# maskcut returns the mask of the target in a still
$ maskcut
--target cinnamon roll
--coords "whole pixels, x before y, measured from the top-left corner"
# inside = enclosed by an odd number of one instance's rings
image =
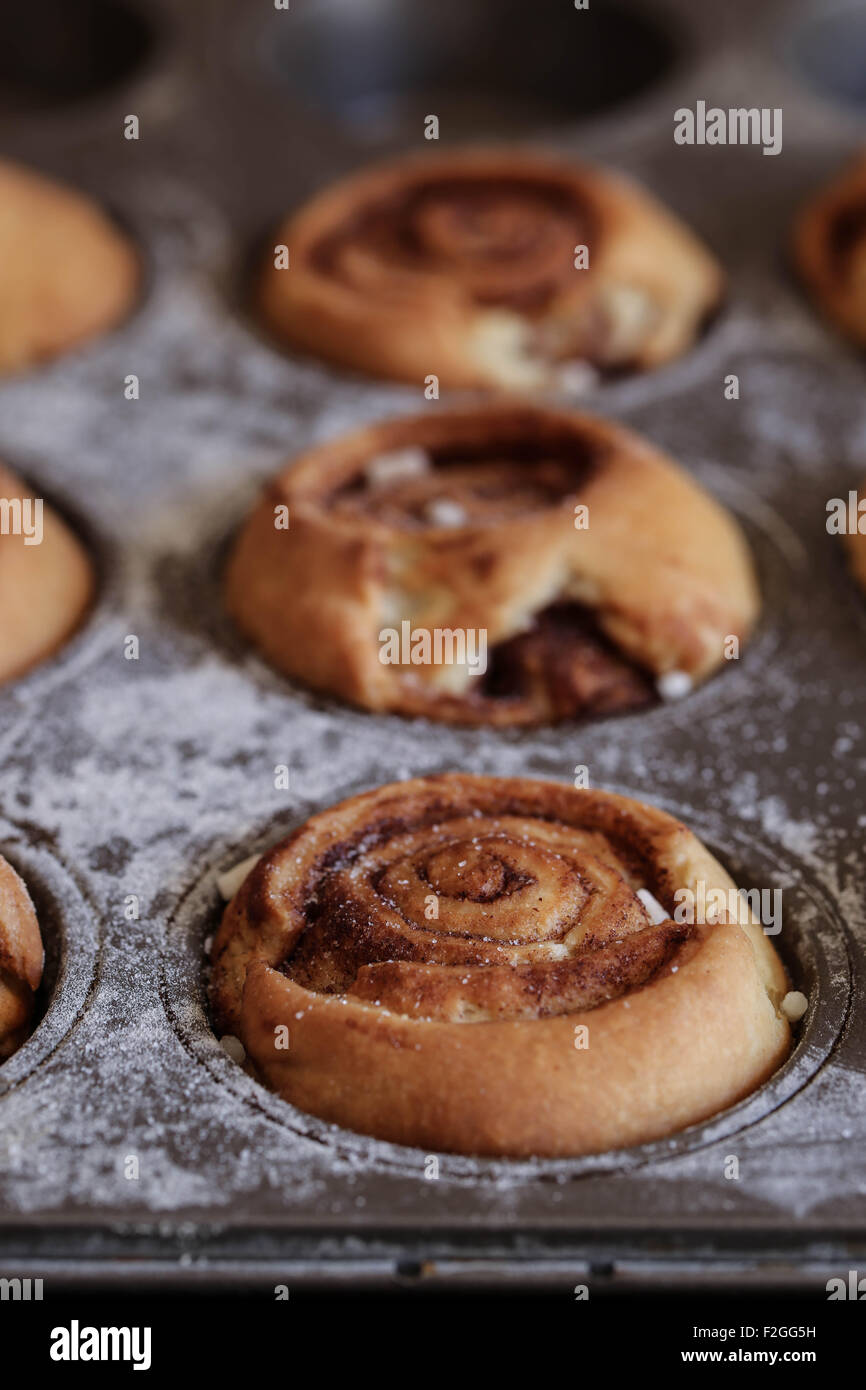
[[[94,567],[82,545],[53,509],[33,493],[13,474],[0,463],[0,683],[20,675],[49,656],[70,637],[83,620],[92,600],[95,587]]]
[[[260,859],[229,905],[214,942],[211,996],[216,1028],[239,1039],[266,1085],[301,1109],[367,1135],[429,1149],[488,1155],[579,1155],[656,1139],[708,1117],[750,1093],[780,1064],[790,1048],[790,1032],[780,1005],[788,987],[784,969],[762,928],[737,907],[720,908],[712,925],[695,919],[711,914],[679,909],[690,893],[694,902],[740,901],[728,875],[690,831],[667,814],[617,795],[533,780],[488,778],[452,774],[383,786],[316,815]]]
[[[716,262],[684,225],[637,185],[623,177],[518,150],[480,150],[442,156],[415,156],[362,172],[319,194],[281,225],[273,243],[288,250],[288,269],[271,251],[258,280],[257,301],[265,322],[276,336],[309,353],[374,376],[419,383],[434,373],[443,386],[529,390],[558,384],[561,364],[577,360],[607,370],[651,368],[685,353],[721,297],[724,279]]]
[[[0,1061],[11,1055],[27,1036],[33,1014],[35,995],[41,980],[43,965],[42,940],[34,908],[24,883],[4,858],[0,855]]]
[[[0,373],[12,372],[53,357],[113,327],[130,312],[140,287],[139,258],[128,240],[88,198],[29,169],[0,160]]]
[[[744,540],[733,519],[671,461],[632,433],[589,416],[504,403],[460,412],[440,412],[379,424],[309,451],[271,482],[239,534],[226,571],[226,602],[231,615],[273,665],[291,677],[365,708],[467,724],[528,725],[638,708],[656,700],[659,680],[700,681],[724,660],[726,640],[748,636],[759,610],[756,583]]]
[[[794,236],[794,258],[801,277],[820,311],[845,335],[866,347],[866,157],[861,157],[812,199],[797,219]]]

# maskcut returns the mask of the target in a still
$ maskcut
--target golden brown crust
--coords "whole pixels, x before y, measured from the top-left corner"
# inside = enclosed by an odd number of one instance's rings
[[[353,1129],[399,1143],[456,1152],[521,1156],[587,1153],[652,1140],[710,1116],[751,1092],[781,1063],[791,1045],[788,1026],[778,1008],[787,986],[784,969],[761,927],[722,909],[715,925],[652,922],[637,891],[644,887],[672,914],[677,890],[733,890],[731,879],[687,828],[658,810],[613,794],[524,779],[497,779],[451,774],[384,786],[315,816],[260,860],[228,907],[214,943],[211,995],[217,1027],[239,1037],[264,1082],[297,1107]]]
[[[0,1059],[8,1057],[24,1040],[28,1034],[33,1011],[35,992],[40,984],[44,959],[41,936],[35,912],[25,885],[4,858],[0,855]]]
[[[578,359],[605,368],[650,368],[686,352],[722,294],[723,278],[717,263],[686,228],[648,194],[625,178],[517,149],[481,149],[446,155],[417,155],[365,171],[322,192],[279,227],[274,244],[289,247],[289,269],[276,269],[272,252],[261,273],[257,290],[259,310],[273,333],[324,359],[377,376],[420,383],[433,373],[445,387],[489,387],[524,390],[555,384],[557,363]],[[575,269],[576,247],[589,247],[589,268]]]
[[[90,199],[33,171],[0,160],[0,373],[12,372],[49,359],[113,327],[131,311],[140,288],[140,260],[128,240]]]
[[[757,589],[747,547],[733,519],[666,457],[635,435],[592,417],[515,403],[441,412],[376,425],[307,452],[271,482],[238,537],[226,573],[226,600],[231,615],[275,667],[305,683],[367,708],[466,723],[531,724],[634,706],[655,697],[654,678],[676,669],[699,681],[722,662],[726,637],[747,637],[759,612]],[[458,663],[387,664],[381,632],[400,631],[405,620],[417,631],[484,632],[490,669],[480,677]],[[409,450],[419,475],[384,482],[369,475]],[[441,507],[457,509],[458,524],[439,524]],[[276,528],[275,517],[288,507],[289,530]]]
[[[16,678],[49,656],[70,637],[83,620],[93,598],[95,583],[94,567],[82,545],[57,514],[43,502],[41,543],[29,545],[24,533],[0,532],[0,682]],[[0,508],[16,500],[38,500],[13,473],[0,464]],[[0,509],[0,528],[4,520]]]
[[[866,346],[866,157],[861,157],[815,196],[800,213],[794,228],[793,251],[796,267],[820,311],[844,333],[862,346]]]

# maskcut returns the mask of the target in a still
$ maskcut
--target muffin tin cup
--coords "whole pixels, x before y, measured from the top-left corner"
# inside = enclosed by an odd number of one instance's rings
[[[70,871],[41,840],[45,837],[34,827],[10,826],[0,817],[0,852],[25,882],[38,916],[45,950],[45,963],[30,1036],[0,1068],[0,1117],[5,1095],[21,1086],[59,1050],[85,1012],[98,974],[99,952],[98,913]]]
[[[845,1026],[851,1004],[851,973],[844,916],[839,903],[812,881],[810,873],[777,846],[758,843],[742,828],[733,826],[722,846],[707,838],[705,842],[742,887],[783,885],[784,925],[774,942],[787,968],[792,988],[805,993],[810,1003],[804,1019],[793,1028],[793,1049],[783,1065],[761,1086],[742,1101],[707,1120],[659,1140],[626,1149],[570,1159],[492,1160],[442,1153],[440,1172],[448,1180],[472,1184],[497,1182],[503,1175],[522,1183],[567,1183],[594,1173],[624,1173],[723,1141],[733,1142],[742,1131],[758,1123],[808,1086],[830,1057]],[[193,1061],[230,1092],[234,1102],[254,1108],[290,1131],[374,1172],[393,1171],[415,1177],[427,1159],[426,1152],[361,1136],[301,1111],[271,1093],[223,1050],[211,1027],[207,994],[209,971],[208,947],[225,908],[216,888],[216,875],[277,843],[322,806],[310,806],[298,820],[270,826],[218,856],[214,867],[185,891],[171,914],[161,952],[160,992],[168,1018]],[[355,785],[342,790],[334,801],[341,801],[367,788]],[[617,785],[619,793],[635,797],[635,790]],[[689,822],[698,835],[703,832],[693,817]],[[683,814],[668,804],[670,814]]]

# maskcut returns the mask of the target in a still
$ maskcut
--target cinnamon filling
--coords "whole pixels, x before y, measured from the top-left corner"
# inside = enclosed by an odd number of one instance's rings
[[[557,506],[577,494],[604,460],[602,448],[593,440],[579,441],[554,429],[535,431],[531,436],[498,438],[492,434],[427,445],[422,438],[407,438],[396,443],[378,459],[371,459],[325,501],[334,514],[355,517],[374,516],[388,526],[411,529],[437,527],[440,504],[459,509],[462,524],[490,524]],[[395,461],[385,482],[375,480],[376,465]],[[403,469],[399,461],[409,454]]]
[[[406,439],[371,461],[328,499],[332,514],[358,519],[371,518],[393,529],[430,531],[493,525],[573,502],[604,459],[603,450],[592,440],[563,439],[551,430],[526,438],[478,438],[431,446]],[[405,678],[417,693],[420,713],[432,703],[450,706],[453,717],[515,725],[599,716],[645,707],[658,701],[654,677],[621,653],[599,627],[592,609],[576,602],[557,601],[536,615],[531,628],[492,647],[487,671],[460,694],[435,690],[411,673]],[[383,478],[372,476],[378,466]]]
[[[441,525],[440,516],[449,505],[458,519],[454,524],[496,523],[555,506],[576,491],[587,471],[583,463],[551,459],[539,460],[530,466],[510,458],[450,463],[438,458],[429,470],[397,480],[385,487],[372,487],[363,479],[356,480],[335,497],[331,508],[336,514],[356,517],[373,516],[388,526],[410,529]]]
[[[476,173],[421,179],[387,197],[362,207],[319,241],[311,254],[316,268],[365,292],[374,292],[377,276],[385,284],[402,276],[446,274],[456,280],[477,304],[539,314],[573,273],[574,244],[588,242],[591,220],[588,207],[575,190],[561,183]]]
[[[442,808],[441,816],[371,824],[352,849],[344,845],[337,863],[321,859],[304,898],[305,923],[279,968],[297,984],[316,993],[349,996],[403,1015],[460,1022],[545,1017],[593,1008],[642,987],[668,965],[692,935],[692,927],[666,919],[653,924],[637,891],[628,853],[623,857],[605,835],[508,809],[494,815],[469,804]]]
[[[488,699],[519,702],[531,706],[539,718],[554,720],[600,715],[640,708],[657,702],[657,694],[653,678],[623,655],[600,631],[591,611],[577,603],[557,603],[539,613],[532,629],[494,647],[483,685],[483,695]]]
[[[392,961],[363,965],[349,991],[353,997],[372,1003],[394,1002],[402,1013],[411,1017],[439,1017],[464,1022],[487,1019],[545,1018],[572,1012],[587,1011],[644,986],[668,964],[690,935],[690,927],[668,921],[624,938],[621,942],[555,964],[519,965],[493,965],[456,979],[452,968]]]

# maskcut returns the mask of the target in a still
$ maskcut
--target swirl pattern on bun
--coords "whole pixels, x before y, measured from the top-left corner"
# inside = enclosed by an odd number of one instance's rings
[[[689,231],[648,194],[623,177],[517,150],[479,150],[441,156],[413,157],[362,172],[317,195],[278,229],[275,244],[289,248],[289,269],[278,268],[271,253],[258,281],[258,304],[265,322],[279,338],[326,360],[376,376],[420,383],[433,373],[445,387],[486,387],[527,390],[557,385],[560,364],[577,360],[607,370],[651,368],[686,352],[722,295],[722,276],[716,262]]]
[[[543,782],[450,774],[381,787],[318,814],[261,858],[229,905],[213,946],[212,1004],[218,1030],[237,1036],[264,1082],[301,1109],[378,1138],[449,1151],[503,1155],[587,1153],[650,1140],[703,1119],[751,1092],[789,1051],[789,1029],[778,1008],[787,988],[784,970],[761,927],[721,912],[712,925],[672,921],[676,890],[733,890],[733,882],[693,834],[667,814],[619,796]],[[663,906],[661,913],[648,912],[646,893]]]

